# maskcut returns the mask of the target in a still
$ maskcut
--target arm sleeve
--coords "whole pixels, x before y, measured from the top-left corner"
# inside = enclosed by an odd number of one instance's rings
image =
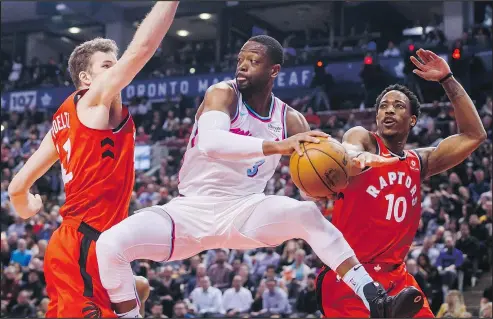
[[[263,150],[263,139],[250,136],[246,136],[235,134],[230,132],[230,117],[224,112],[214,110],[203,113],[200,117],[198,123],[198,149],[205,154],[210,157],[228,160],[237,160],[264,157]]]

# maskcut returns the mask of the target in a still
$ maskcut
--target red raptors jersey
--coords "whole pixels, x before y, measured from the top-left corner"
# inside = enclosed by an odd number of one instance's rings
[[[54,115],[51,133],[55,145],[59,155],[66,196],[66,201],[60,210],[60,214],[64,219],[75,219],[83,221],[98,230],[103,231],[118,223],[128,216],[128,207],[134,183],[134,149],[135,127],[128,109],[124,107],[125,118],[119,126],[112,130],[99,130],[86,127],[79,121],[76,110],[77,101],[87,90],[75,92],[66,99]]]
[[[342,233],[355,252],[358,259],[365,263],[375,262],[397,264],[402,262],[409,250],[418,227],[421,214],[420,170],[421,166],[419,155],[413,151],[405,151],[400,161],[392,165],[379,168],[369,168],[353,178],[344,192],[344,198],[336,201],[334,209],[332,222]],[[380,137],[373,133],[377,141],[377,154],[386,157],[396,156],[387,149]]]

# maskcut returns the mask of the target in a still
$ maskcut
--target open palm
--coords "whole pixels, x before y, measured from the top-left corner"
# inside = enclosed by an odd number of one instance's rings
[[[427,50],[420,49],[416,52],[421,61],[421,62],[413,56],[410,57],[412,63],[419,69],[414,69],[413,72],[422,78],[429,81],[438,81],[442,79],[450,73],[451,71],[449,66],[445,60],[434,53],[434,52]]]

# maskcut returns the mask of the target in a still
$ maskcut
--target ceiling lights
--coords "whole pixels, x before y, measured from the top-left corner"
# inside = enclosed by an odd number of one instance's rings
[[[201,13],[200,15],[199,13],[199,18],[203,20],[208,20],[213,16],[209,13]]]
[[[185,30],[179,30],[176,32],[178,36],[183,37],[185,37],[189,35],[189,31]]]
[[[73,34],[77,34],[80,33],[81,29],[77,27],[72,27],[68,29],[69,32]]]

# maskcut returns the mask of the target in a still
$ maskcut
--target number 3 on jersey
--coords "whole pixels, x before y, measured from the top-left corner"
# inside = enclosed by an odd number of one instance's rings
[[[388,208],[386,218],[387,220],[391,220],[392,216],[392,212],[396,221],[399,223],[403,221],[405,217],[407,209],[407,202],[405,198],[403,197],[399,197],[395,200],[394,201],[395,197],[394,194],[389,194],[384,197],[387,199],[388,203]]]
[[[265,160],[260,160],[254,164],[252,168],[247,169],[247,176],[250,177],[255,177],[257,174],[260,166],[264,164],[265,162]]]
[[[59,163],[61,164],[61,168],[62,178],[64,185],[71,181],[73,179],[73,175],[70,171],[70,173],[68,173],[63,165],[63,163]],[[63,148],[67,154],[66,157],[67,164],[69,163],[71,151],[71,144],[70,139],[66,139],[68,140],[63,144]],[[58,146],[56,146],[57,151],[60,155],[60,152]]]

